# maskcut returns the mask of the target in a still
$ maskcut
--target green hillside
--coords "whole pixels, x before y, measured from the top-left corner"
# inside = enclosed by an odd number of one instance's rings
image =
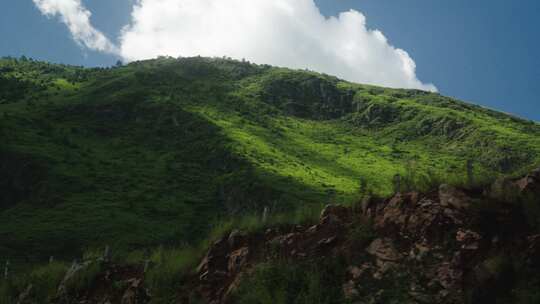
[[[120,67],[91,69],[17,59],[0,59],[0,257],[17,257],[21,262],[36,261],[51,255],[68,257],[88,247],[110,244],[119,248],[127,248],[196,241],[204,237],[214,223],[223,218],[261,212],[266,205],[274,213],[290,213],[299,208],[315,208],[326,202],[349,203],[367,191],[383,196],[392,192],[394,174],[402,175],[402,188],[424,189],[440,181],[464,184],[468,181],[466,163],[472,160],[475,183],[493,179],[498,176],[520,174],[540,164],[540,125],[535,123],[431,93],[415,90],[389,89],[346,82],[330,76],[223,59],[195,58],[165,58],[133,63]]]

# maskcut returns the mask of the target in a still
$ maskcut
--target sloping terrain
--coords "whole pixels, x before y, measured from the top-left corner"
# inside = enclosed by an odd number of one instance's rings
[[[84,249],[109,245],[119,251],[152,246],[195,242],[204,238],[220,219],[260,213],[266,206],[271,214],[289,214],[300,208],[316,209],[324,202],[352,203],[362,194],[388,195],[394,191],[394,175],[401,174],[400,188],[404,190],[427,189],[441,181],[454,184],[480,183],[498,176],[520,174],[540,164],[540,128],[538,124],[431,93],[414,90],[388,89],[345,82],[333,77],[306,71],[297,71],[224,59],[194,58],[166,58],[134,63],[121,67],[89,69],[7,58],[0,61],[0,188],[0,256],[11,257],[13,263],[30,263],[53,256],[70,258],[81,254]]]
[[[319,222],[314,225],[267,229],[263,232],[248,234],[236,230],[213,243],[197,269],[194,279],[196,289],[188,285],[181,294],[185,295],[195,289],[207,303],[537,303],[540,299],[540,278],[537,272],[540,266],[540,235],[538,234],[540,209],[540,169],[520,179],[505,180],[483,188],[461,189],[444,184],[438,190],[427,193],[399,193],[385,200],[379,200],[367,197],[361,204],[351,208],[329,204],[321,213]],[[192,303],[186,295],[180,303]],[[503,194],[513,193],[511,200]]]
[[[33,271],[29,280],[22,283],[14,282],[11,291],[20,304],[41,303],[120,303],[124,304],[165,303],[247,303],[251,304],[310,303],[507,303],[530,304],[540,301],[540,186],[540,168],[525,176],[514,179],[500,179],[492,185],[463,189],[444,184],[437,190],[426,193],[414,192],[398,193],[386,199],[366,196],[362,202],[349,207],[338,205],[326,205],[315,224],[268,226],[256,231],[232,230],[217,238],[187,264],[181,255],[174,255],[172,264],[157,259],[133,261],[112,261],[106,254],[76,262],[69,267],[50,263]],[[171,270],[170,265],[184,264]],[[164,283],[170,286],[169,290],[162,288]]]

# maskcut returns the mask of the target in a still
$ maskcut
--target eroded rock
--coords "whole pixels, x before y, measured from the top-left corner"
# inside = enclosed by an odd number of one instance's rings
[[[540,195],[540,168],[538,168],[526,176],[521,179],[519,179],[516,183],[522,193],[533,194]]]

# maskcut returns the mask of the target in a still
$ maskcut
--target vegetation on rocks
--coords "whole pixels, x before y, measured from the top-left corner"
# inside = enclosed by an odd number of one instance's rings
[[[300,304],[324,303],[333,304],[346,303],[340,282],[345,277],[346,271],[345,266],[341,265],[340,261],[311,261],[308,263],[279,262],[279,261],[259,265],[244,279],[232,296],[232,302],[240,304],[285,304],[289,303]]]

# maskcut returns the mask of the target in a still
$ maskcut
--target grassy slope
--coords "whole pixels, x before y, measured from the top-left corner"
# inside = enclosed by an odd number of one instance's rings
[[[29,259],[39,258],[50,254],[73,253],[73,249],[112,243],[120,247],[136,247],[171,242],[189,241],[202,237],[218,216],[256,211],[267,205],[278,211],[287,211],[299,205],[329,201],[349,202],[357,198],[361,180],[366,180],[368,190],[385,195],[392,190],[391,179],[397,172],[409,178],[416,187],[428,186],[434,180],[464,182],[466,159],[474,159],[477,179],[518,173],[540,164],[540,125],[433,94],[411,90],[394,90],[348,83],[329,76],[225,60],[192,58],[179,60],[165,59],[136,63],[113,69],[92,69],[8,60],[0,60],[0,137],[1,175],[6,177],[0,184],[4,196],[0,202],[0,254]]]

